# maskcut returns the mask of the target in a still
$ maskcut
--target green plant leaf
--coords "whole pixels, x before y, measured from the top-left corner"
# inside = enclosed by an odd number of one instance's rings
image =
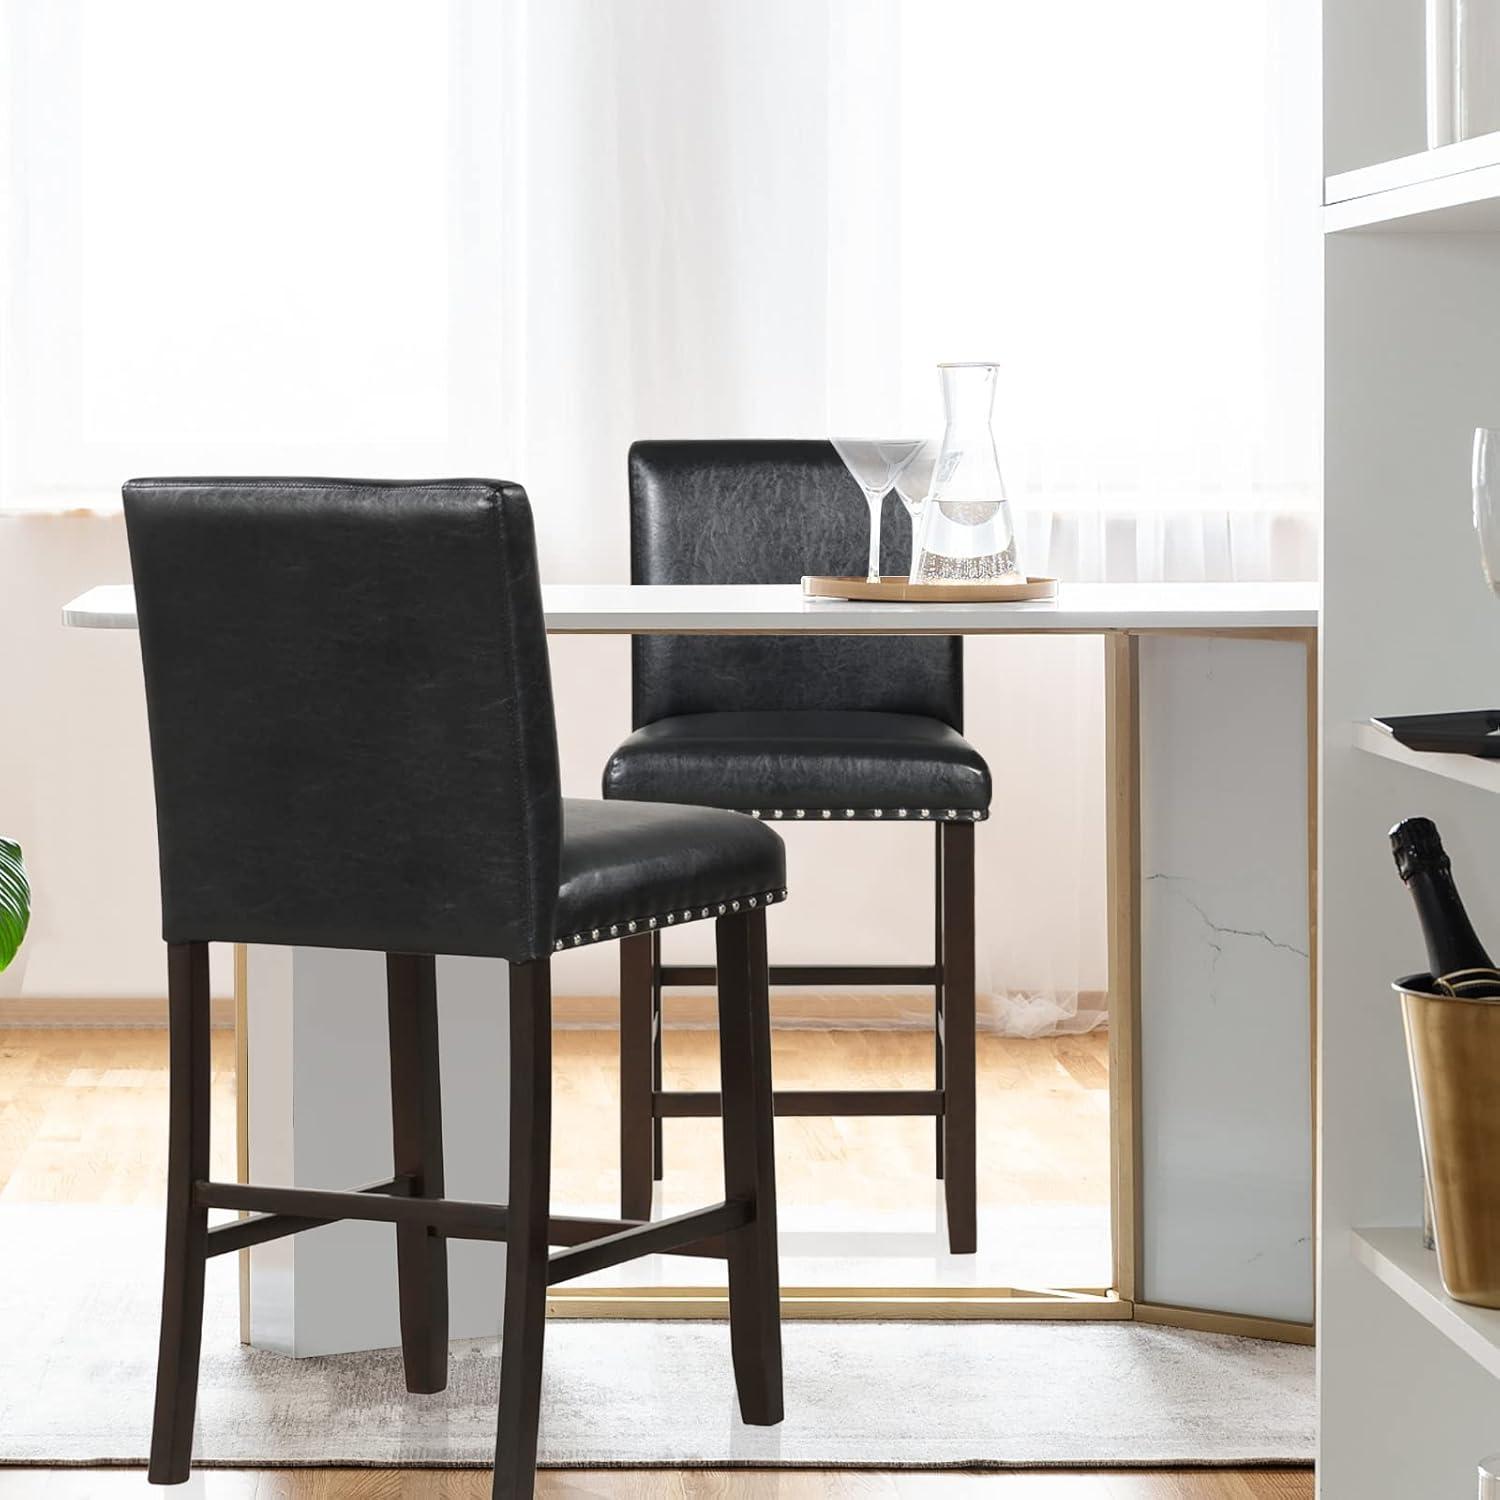
[[[0,837],[0,972],[10,964],[24,939],[29,922],[31,893],[20,846],[16,842]]]

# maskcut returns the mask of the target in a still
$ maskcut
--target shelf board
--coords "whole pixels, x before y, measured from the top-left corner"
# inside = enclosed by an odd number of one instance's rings
[[[1357,749],[1435,776],[1494,792],[1500,792],[1500,760],[1490,760],[1469,755],[1417,752],[1410,750],[1384,731],[1369,723],[1362,723],[1355,726],[1355,744]]]
[[[1491,132],[1451,144],[1328,176],[1325,180],[1325,202],[1329,205],[1449,176],[1500,162],[1500,132]]]
[[[1330,177],[1325,180],[1325,232],[1380,228],[1418,232],[1475,232],[1500,231],[1500,131]]]
[[[1456,1302],[1443,1292],[1435,1253],[1423,1248],[1419,1228],[1377,1228],[1351,1231],[1353,1256],[1438,1331],[1493,1376],[1500,1377],[1500,1312]]]

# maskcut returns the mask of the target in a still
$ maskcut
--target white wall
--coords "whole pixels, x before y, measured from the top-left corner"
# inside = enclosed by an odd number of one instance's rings
[[[139,997],[165,994],[165,965],[160,926],[149,758],[137,643],[134,635],[66,630],[60,623],[60,604],[97,581],[129,577],[122,520],[83,515],[0,516],[0,639],[4,644],[4,732],[0,734],[0,826],[23,844],[33,886],[34,918],[19,958],[0,978],[0,997]]]
[[[120,516],[0,516],[0,638],[7,642],[4,692],[7,732],[0,734],[0,827],[23,842],[34,884],[35,915],[22,960],[0,977],[0,993],[36,999],[150,997],[164,994],[149,759],[136,635],[61,627],[60,604],[95,583],[128,579],[129,568]],[[967,672],[968,729],[996,772],[996,813],[979,831],[980,928],[995,934],[992,988],[1101,991],[1105,984],[1102,756],[1102,653],[1096,640],[970,641]],[[772,915],[778,955],[790,960],[923,961],[931,949],[931,831],[861,824],[843,829],[787,828],[792,900]],[[602,763],[629,728],[629,650],[624,638],[554,639],[552,652],[565,792],[597,797]],[[614,994],[615,949],[603,945],[560,957],[554,986],[558,994]],[[708,954],[707,926],[673,937],[683,957]],[[228,993],[228,971],[221,954],[216,988]]]

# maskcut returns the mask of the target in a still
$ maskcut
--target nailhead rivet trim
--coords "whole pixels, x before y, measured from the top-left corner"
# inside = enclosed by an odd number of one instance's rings
[[[739,912],[743,906],[757,910],[788,899],[788,890],[784,888],[776,891],[770,891],[712,906],[705,906],[696,913],[697,918],[708,919],[716,914],[721,916]],[[690,908],[679,913],[671,912],[659,917],[647,917],[621,923],[609,924],[607,936],[611,938],[620,936],[623,929],[627,935],[640,930],[654,930],[660,925],[672,925],[689,922],[695,919],[695,912]],[[553,952],[560,952],[569,947],[582,946],[603,940],[606,935],[604,928],[595,928],[588,931],[568,935],[554,939]]]
[[[744,814],[762,821],[781,820],[804,820],[810,816],[830,821],[840,815],[846,820],[882,820],[886,818],[949,821],[970,820],[977,822],[986,820],[989,815],[987,810],[884,808],[856,809],[798,809],[743,809]]]
[[[977,823],[988,818],[987,810],[943,810],[898,808],[890,811],[897,818],[937,819],[948,821],[967,819]],[[750,816],[805,820],[811,810],[824,820],[833,819],[833,809],[797,809],[750,810]],[[628,921],[623,925],[627,934],[634,934],[645,924],[646,930],[655,930],[661,925],[676,925],[678,918],[676,912]],[[604,935],[602,929],[596,928],[586,933],[577,933],[554,939],[554,951],[600,941]],[[752,910],[761,902],[768,906],[787,899],[787,890],[744,898]],[[860,810],[845,808],[844,819],[866,818],[874,820],[882,819],[889,814],[887,809]],[[717,911],[720,916],[740,911],[741,901],[735,900],[729,903],[718,903]],[[699,919],[707,919],[715,913],[713,907],[705,906],[698,913]],[[609,925],[608,937],[618,938],[622,923]],[[693,910],[682,911],[681,922],[694,921]]]

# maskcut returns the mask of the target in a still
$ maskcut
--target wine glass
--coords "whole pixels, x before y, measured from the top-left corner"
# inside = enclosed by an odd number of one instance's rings
[[[921,512],[930,490],[937,460],[941,449],[941,443],[933,438],[920,442],[916,451],[896,479],[896,490],[909,516],[912,530],[912,558],[915,562],[919,538],[918,531]]]
[[[831,441],[848,470],[865,495],[870,512],[870,534],[867,573],[867,583],[878,583],[881,579],[879,558],[882,502],[899,476],[922,446],[921,440],[898,441],[834,437]]]
[[[1486,579],[1493,591],[1500,594],[1500,429],[1478,427],[1475,432],[1472,474],[1473,504],[1473,519],[1480,546],[1481,560]]]

